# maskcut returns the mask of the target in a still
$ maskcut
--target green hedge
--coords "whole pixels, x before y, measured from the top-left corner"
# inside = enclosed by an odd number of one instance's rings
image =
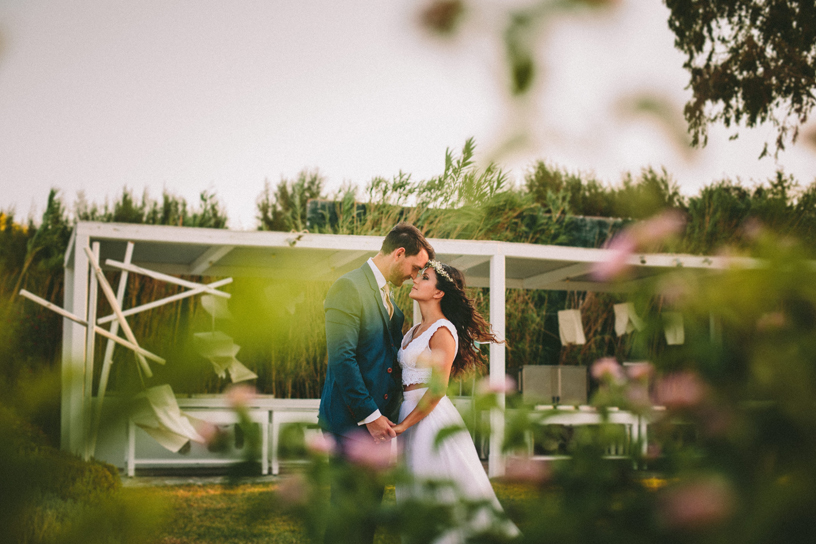
[[[49,542],[68,532],[72,523],[115,497],[121,486],[117,469],[111,465],[97,461],[88,462],[49,446],[43,433],[25,421],[8,408],[0,407],[0,504],[0,525],[9,542]]]

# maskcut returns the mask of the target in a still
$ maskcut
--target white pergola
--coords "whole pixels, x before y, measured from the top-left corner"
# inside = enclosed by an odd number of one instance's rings
[[[170,275],[198,275],[230,277],[249,276],[312,281],[330,281],[359,266],[379,250],[384,237],[228,230],[88,222],[79,222],[74,229],[65,260],[65,298],[63,308],[72,314],[99,323],[89,304],[90,285],[96,286],[89,263],[89,249],[98,243],[100,266],[109,261],[125,261],[128,243],[132,242],[130,261],[136,266]],[[490,321],[498,336],[505,337],[505,288],[580,291],[629,291],[650,276],[678,267],[705,270],[723,268],[727,264],[722,258],[687,255],[652,254],[632,255],[628,260],[634,271],[633,279],[625,283],[609,284],[595,280],[591,273],[593,265],[611,258],[610,250],[488,241],[429,239],[437,253],[437,258],[464,271],[468,285],[490,288]],[[93,357],[86,357],[88,348],[85,327],[66,318],[63,331],[61,423],[61,447],[81,455],[87,455],[93,396],[92,385]],[[491,417],[489,476],[504,474],[504,459],[500,452],[504,426],[503,416],[497,411]],[[501,388],[505,379],[505,346],[492,343],[489,348],[489,372],[491,384]]]

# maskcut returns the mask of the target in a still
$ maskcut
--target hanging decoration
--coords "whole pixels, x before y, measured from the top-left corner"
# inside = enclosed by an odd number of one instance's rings
[[[615,331],[618,336],[630,333],[636,330],[640,331],[644,329],[645,325],[642,319],[636,313],[633,303],[627,302],[614,305],[615,321]]]
[[[575,344],[582,345],[586,343],[582,320],[581,310],[575,309],[566,310],[558,311],[559,332],[562,345]]]

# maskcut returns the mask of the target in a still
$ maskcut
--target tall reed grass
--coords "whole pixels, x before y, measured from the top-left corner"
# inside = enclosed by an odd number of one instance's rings
[[[469,139],[458,154],[448,150],[441,175],[425,180],[413,180],[408,173],[372,180],[362,188],[347,183],[333,194],[325,194],[325,178],[317,171],[304,171],[294,179],[283,179],[273,189],[268,183],[257,202],[259,228],[364,235],[385,235],[399,220],[414,223],[429,237],[599,247],[628,222],[672,207],[688,218],[684,234],[663,250],[706,254],[727,243],[737,247],[747,244],[759,223],[781,235],[795,235],[807,243],[816,242],[816,184],[804,187],[785,173],[751,188],[732,180],[718,180],[688,199],[682,196],[674,179],[664,170],[645,169],[639,176],[627,175],[619,185],[609,186],[586,174],[565,171],[541,161],[530,166],[521,184],[514,184],[497,165],[478,166],[473,141]],[[63,297],[62,260],[72,224],[76,219],[225,228],[227,220],[215,195],[205,192],[195,207],[167,192],[158,201],[143,195],[140,200],[126,189],[115,202],[98,205],[79,198],[71,215],[53,190],[40,224],[19,225],[9,213],[0,216],[0,296],[3,300],[3,344],[0,362],[7,384],[21,373],[57,365],[62,319],[45,310],[14,297],[22,286],[58,303]],[[242,347],[237,357],[258,374],[258,390],[281,397],[318,397],[325,370],[326,355],[322,319],[322,300],[330,284],[239,278],[228,288],[234,296],[230,304],[237,321],[216,324]],[[577,364],[610,355],[626,360],[632,348],[632,339],[614,336],[612,305],[624,299],[615,295],[509,289],[507,293],[508,372],[515,372],[524,364]],[[169,381],[179,393],[216,393],[226,387],[192,346],[192,334],[212,329],[211,320],[194,297],[133,317],[131,325],[145,347],[173,361],[165,368],[157,368],[154,380]],[[558,339],[557,310],[577,307],[583,312],[588,344],[564,348]],[[129,276],[126,308],[175,293],[177,288],[137,275]],[[112,388],[128,388],[138,380],[132,355],[117,350],[112,373]],[[394,293],[410,324],[412,307],[405,288]],[[487,315],[488,291],[470,289],[481,310]],[[661,300],[643,301],[642,312],[660,307]],[[663,349],[659,334],[648,339],[653,349]],[[99,315],[111,312],[101,297]],[[96,353],[104,353],[101,339]],[[261,305],[257,293],[266,293]]]

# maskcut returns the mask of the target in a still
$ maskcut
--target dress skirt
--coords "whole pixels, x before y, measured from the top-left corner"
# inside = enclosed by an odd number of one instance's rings
[[[417,493],[426,493],[419,484],[411,486],[397,484],[396,497],[398,503],[414,498],[447,502],[463,499],[470,502],[484,501],[488,506],[474,518],[469,514],[466,527],[453,528],[436,542],[459,542],[464,540],[466,534],[487,530],[491,526],[507,536],[516,536],[519,530],[504,516],[489,479],[479,458],[473,442],[461,416],[449,398],[445,396],[439,402],[432,412],[418,423],[407,430],[397,439],[402,460],[410,473],[420,482],[427,480],[450,481],[457,492],[435,492],[432,497],[426,496],[417,497]],[[415,408],[428,388],[421,388],[405,392],[399,416],[400,422]],[[436,447],[435,442],[439,430],[459,426],[462,430],[448,436]]]

